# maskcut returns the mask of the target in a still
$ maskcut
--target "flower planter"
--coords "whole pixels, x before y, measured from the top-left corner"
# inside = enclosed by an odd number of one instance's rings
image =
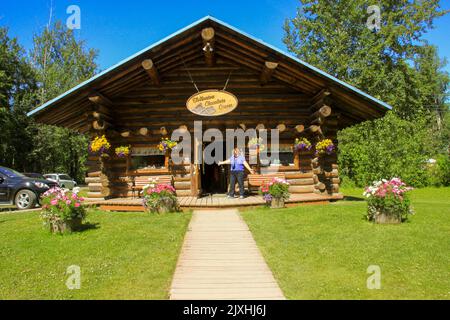
[[[164,214],[173,212],[177,212],[179,210],[176,208],[176,204],[170,205],[159,204],[156,208],[149,208],[148,211],[152,212],[150,213]]]
[[[399,224],[402,222],[401,217],[400,215],[386,214],[388,213],[377,211],[374,218],[375,223],[380,224]]]
[[[176,195],[175,190],[173,186],[169,184],[157,184],[154,186],[149,186],[144,188],[143,193],[144,197],[143,202],[144,207],[147,212],[162,214],[173,212],[179,212],[180,210],[179,204]]]
[[[74,231],[79,230],[82,224],[82,219],[80,218],[75,218],[65,221],[60,220],[56,221],[51,221],[49,224],[51,233],[70,233]]]
[[[173,212],[176,210],[173,210],[172,206],[161,205],[161,206],[157,208],[155,213],[162,214],[171,213],[169,212]]]
[[[271,203],[271,208],[273,209],[284,208],[285,206],[285,200],[282,198],[272,198]]]
[[[370,186],[366,187],[363,194],[367,199],[368,204],[367,211],[367,218],[368,220],[378,224],[399,224],[406,220],[410,214],[414,214],[414,211],[411,206],[409,198],[407,193],[413,188],[407,186],[401,179],[395,177],[389,180],[383,179],[380,181],[376,181]]]

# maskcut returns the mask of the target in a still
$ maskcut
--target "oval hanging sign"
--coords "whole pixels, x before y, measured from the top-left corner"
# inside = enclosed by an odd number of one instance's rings
[[[220,90],[205,90],[197,93],[191,96],[187,101],[186,106],[188,110],[195,114],[203,116],[219,116],[230,112],[234,110],[238,105],[238,100],[236,96],[226,91]]]

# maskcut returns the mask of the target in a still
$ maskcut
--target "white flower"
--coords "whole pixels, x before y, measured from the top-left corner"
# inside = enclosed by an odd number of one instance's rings
[[[78,194],[80,191],[80,187],[74,187],[72,191],[74,194]]]

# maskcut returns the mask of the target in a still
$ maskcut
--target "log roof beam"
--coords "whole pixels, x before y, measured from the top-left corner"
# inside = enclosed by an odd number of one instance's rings
[[[209,27],[208,28],[204,28],[201,32],[201,36],[203,41],[203,49],[206,64],[210,67],[214,66],[215,36],[215,31],[213,28]]]
[[[147,59],[142,62],[142,66],[143,68],[150,78],[153,84],[159,86],[161,83],[160,79],[159,74],[155,65],[152,59]]]
[[[273,74],[278,66],[278,63],[269,61],[266,61],[264,64],[260,77],[261,86],[262,85],[266,85],[270,80]]]

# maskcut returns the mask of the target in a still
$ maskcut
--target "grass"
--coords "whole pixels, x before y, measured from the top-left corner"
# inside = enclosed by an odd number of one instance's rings
[[[191,214],[152,215],[143,213],[108,213],[95,210],[90,210],[88,218],[88,227],[84,231],[66,235],[53,235],[43,229],[38,212],[0,214],[0,299],[166,299],[182,242]],[[69,265],[78,265],[81,269],[81,290],[68,290],[65,284],[68,277],[65,273]]]
[[[305,206],[274,210],[263,208],[243,212],[242,215],[250,227],[255,239],[287,298],[292,299],[450,299],[450,188],[426,188],[413,191],[411,196],[416,215],[412,216],[407,222],[400,225],[376,225],[368,222],[364,219],[366,204],[361,195],[362,189],[345,189],[344,194],[348,196],[347,200],[325,205]],[[366,283],[369,276],[367,269],[369,265],[378,265],[381,269],[381,290],[368,290]]]

